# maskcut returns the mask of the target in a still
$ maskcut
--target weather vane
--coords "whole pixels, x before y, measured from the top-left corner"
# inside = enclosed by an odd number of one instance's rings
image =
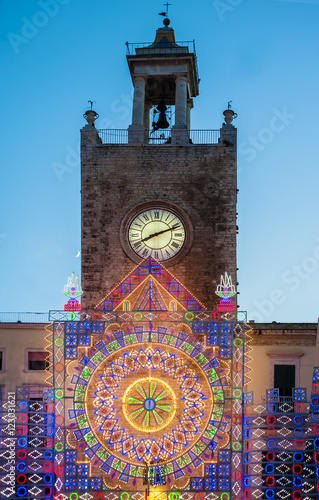
[[[172,4],[167,3],[163,5],[166,7],[166,12],[162,12],[158,14],[161,15],[167,18],[168,16],[169,5],[170,7]]]

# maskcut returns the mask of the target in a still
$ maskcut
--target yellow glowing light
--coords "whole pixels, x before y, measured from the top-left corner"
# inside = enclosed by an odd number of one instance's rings
[[[49,323],[51,324],[46,325],[45,330],[50,334],[45,337],[45,340],[49,343],[46,345],[46,349],[49,353],[49,354],[46,361],[48,361],[48,366],[44,369],[48,376],[45,380],[45,381],[48,385],[53,386],[53,323]]]
[[[245,345],[244,366],[244,381],[243,379],[244,386],[247,386],[253,380],[251,376],[247,374],[251,374],[252,370],[252,369],[249,365],[252,360],[252,358],[247,354],[253,351],[251,345],[253,340],[252,333],[254,329],[252,325],[250,324],[245,323],[245,327],[248,329],[244,331],[245,335],[245,340],[244,347]]]
[[[157,378],[147,377],[133,382],[126,390],[123,397],[123,412],[126,419],[134,428],[142,432],[157,432],[165,428],[174,418],[176,411],[176,398],[173,389],[165,382]],[[135,417],[138,421],[142,420],[143,426],[137,424],[134,420]],[[151,412],[153,415],[153,419],[156,425],[151,425]],[[148,393],[144,390],[147,385]],[[134,393],[137,397],[133,397]]]

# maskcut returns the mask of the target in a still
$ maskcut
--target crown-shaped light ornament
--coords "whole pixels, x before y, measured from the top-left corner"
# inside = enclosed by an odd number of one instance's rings
[[[77,298],[81,296],[83,292],[77,275],[76,277],[74,271],[71,276],[68,277],[67,283],[64,287],[63,293],[68,297],[68,301],[64,306],[64,311],[81,311],[81,305],[77,299]]]
[[[222,298],[220,302],[217,306],[217,312],[235,312],[235,305],[231,303],[230,298],[236,294],[236,290],[232,282],[231,276],[228,276],[227,272],[223,275],[225,276],[221,275],[221,280],[219,285],[218,285],[215,293]]]

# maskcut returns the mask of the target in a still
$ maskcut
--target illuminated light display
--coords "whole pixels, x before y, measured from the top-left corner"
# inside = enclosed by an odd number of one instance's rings
[[[17,393],[9,393],[7,402],[3,400],[0,415],[0,499],[40,498],[53,498],[53,477],[52,472],[53,440],[46,437],[52,434],[53,430],[52,424],[54,419],[52,409],[46,405],[51,393],[45,393],[43,401],[36,401],[31,398],[27,388],[17,388]]]
[[[225,405],[223,386],[216,370],[218,362],[215,358],[205,356],[201,350],[189,343],[187,336],[181,332],[169,333],[161,326],[151,332],[139,327],[135,332],[127,328],[125,332],[115,332],[108,343],[96,337],[97,342],[91,350],[91,357],[87,358],[79,375],[73,375],[72,381],[75,385],[75,401],[77,409],[83,408],[80,413],[70,409],[70,418],[77,421],[78,430],[74,431],[74,436],[79,440],[83,439],[83,452],[92,459],[93,453],[98,459],[105,454],[113,458],[101,466],[116,478],[118,470],[127,471],[121,480],[142,477],[145,462],[166,459],[167,482],[171,482],[185,476],[184,469],[189,466],[198,467],[203,461],[199,456],[212,444],[212,437],[218,432],[223,421],[223,409]],[[140,403],[135,414],[128,409],[133,397],[137,394],[143,394],[142,416],[147,417],[146,407],[153,408],[152,391],[163,393],[168,399],[165,404],[174,409],[164,418],[162,412],[157,415],[163,421],[157,423],[157,429],[153,429],[156,423],[139,420]],[[123,403],[126,407],[124,413],[125,421],[120,421],[119,414]],[[211,378],[215,379],[214,391],[211,387]],[[150,378],[139,375],[152,372]],[[88,433],[95,439],[85,440]],[[123,384],[129,386],[123,394]],[[83,426],[91,431],[83,433]],[[174,411],[178,407],[179,413],[178,418]],[[148,345],[155,346],[145,348],[145,338]],[[148,436],[151,430],[153,438]],[[168,382],[161,381],[164,377]],[[114,462],[118,468],[113,468]]]
[[[126,418],[130,425],[139,430],[150,432],[157,432],[167,426],[175,416],[176,408],[176,400],[174,392],[168,384],[159,379],[148,377],[149,378],[140,379],[132,383],[130,387],[125,391],[123,399],[123,411]]]
[[[64,500],[82,492],[107,498],[118,499],[125,489],[130,496],[132,488],[144,497],[143,481],[147,464],[151,472],[150,484],[161,486],[164,500],[175,491],[181,500],[187,492],[187,499],[206,495],[205,491],[213,492],[216,498],[231,498],[232,492],[240,492],[242,487],[241,405],[246,368],[245,327],[231,311],[223,312],[206,311],[203,305],[173,276],[153,259],[149,259],[134,269],[92,312],[81,312],[78,321],[55,321],[52,340],[55,403],[55,431],[54,435],[55,469],[54,493],[57,499],[61,495]]]
[[[77,275],[76,277],[74,271],[68,279],[67,283],[64,287],[63,293],[68,297],[68,301],[64,306],[64,311],[81,311],[81,305],[77,298],[81,296],[83,292],[81,286]]]
[[[225,276],[221,276],[221,280],[219,285],[218,285],[215,293],[222,298],[220,302],[217,306],[217,312],[231,312],[235,311],[235,305],[231,303],[230,298],[236,294],[236,290],[234,285],[232,284],[232,280],[230,276],[229,277],[226,271]]]
[[[245,394],[245,400],[250,404],[245,404],[244,411],[244,461],[247,465],[243,483],[247,485],[245,498],[257,499],[261,498],[274,499],[295,499],[306,500],[317,499],[318,495],[319,476],[317,462],[317,450],[318,444],[316,435],[318,431],[316,421],[313,416],[316,407],[313,398],[319,378],[319,370],[314,368],[313,381],[310,403],[307,402],[306,390],[301,388],[293,389],[292,399],[280,397],[278,389],[271,389],[267,391],[265,404],[252,405],[250,394]]]
[[[160,285],[169,292],[171,301],[176,301],[179,306],[185,310],[205,310],[205,306],[162,265],[154,259],[150,258],[136,267],[131,273],[127,275],[123,281],[116,287],[96,306],[96,310],[113,311],[122,303],[127,300],[128,296],[143,283],[148,283],[148,278]],[[145,310],[158,310],[158,306],[150,299],[144,304]],[[157,290],[160,296],[161,289],[158,285]],[[140,304],[139,310],[143,310]],[[164,309],[168,309],[167,304]],[[148,294],[151,295],[151,289]],[[137,299],[140,298],[138,294]]]
[[[47,328],[54,385],[46,391],[43,401],[32,401],[26,387],[19,390],[16,401],[14,493],[11,488],[10,469],[5,464],[10,458],[11,435],[5,436],[8,431],[8,403],[4,403],[1,416],[0,462],[0,499],[28,498],[53,500],[142,500],[145,496],[145,483],[152,488],[148,496],[157,500],[186,500],[293,499],[308,500],[317,499],[319,490],[319,369],[314,370],[312,392],[308,403],[305,389],[295,388],[291,399],[281,398],[277,389],[268,389],[265,404],[254,405],[252,395],[242,391],[247,377],[249,331],[229,312],[216,312],[203,309],[185,309],[169,291],[172,278],[166,279],[166,286],[149,275],[125,297],[133,308],[137,302],[142,309],[128,311],[114,303],[116,310],[85,312],[78,321],[56,321]],[[176,310],[157,310],[160,301],[169,306],[174,298]],[[140,266],[150,269],[154,262],[147,261]],[[148,293],[156,301],[144,300]],[[140,274],[139,266],[130,279]],[[156,268],[157,276],[167,273]]]

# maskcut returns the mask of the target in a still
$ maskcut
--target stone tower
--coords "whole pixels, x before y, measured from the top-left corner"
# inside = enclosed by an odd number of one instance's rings
[[[190,119],[193,100],[198,94],[198,72],[194,42],[175,42],[175,34],[166,17],[163,27],[157,30],[154,44],[128,45],[127,59],[134,87],[132,124],[124,131],[98,131],[94,124],[96,113],[91,110],[86,115],[88,123],[81,131],[82,255],[82,284],[83,290],[82,309],[91,309],[143,259],[151,257],[159,261],[210,310],[214,309],[218,299],[214,292],[222,274],[227,270],[236,284],[236,200],[237,194],[236,171],[237,132],[232,124],[233,110],[224,111],[225,121],[220,130],[191,130]],[[169,124],[166,111],[170,106],[175,123]],[[153,116],[153,130],[150,132],[150,116]]]

